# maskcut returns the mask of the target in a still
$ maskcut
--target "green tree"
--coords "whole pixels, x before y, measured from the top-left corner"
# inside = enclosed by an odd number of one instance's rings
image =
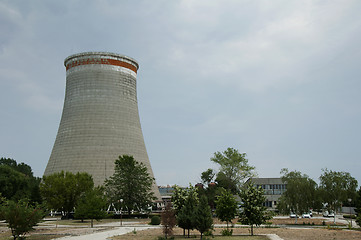
[[[198,195],[198,191],[195,187],[190,184],[189,187],[185,188],[182,188],[176,185],[174,186],[174,190],[173,192],[171,202],[172,200],[173,207],[176,211],[176,215],[180,210],[183,206],[184,206],[187,199],[189,198],[196,204],[198,203],[199,199]]]
[[[239,192],[240,188],[244,182],[244,180],[254,175],[253,170],[256,168],[248,164],[248,159],[246,159],[246,153],[239,153],[237,149],[231,148],[226,148],[228,149],[222,152],[218,152],[214,153],[214,155],[211,159],[212,162],[219,164],[220,168],[220,172],[217,175],[216,180],[219,186],[227,189],[232,191],[232,193],[236,194]]]
[[[23,174],[15,170],[9,166],[0,165],[0,191],[2,195],[8,199],[14,200],[16,201],[30,196],[30,188],[29,183],[27,177]]]
[[[68,218],[71,211],[73,211],[75,206],[82,195],[94,187],[94,183],[91,175],[87,173],[79,173],[74,174],[70,172],[61,172],[42,177],[44,178],[40,185],[40,191],[48,207],[51,209],[63,211],[65,214],[64,216]]]
[[[25,175],[31,177],[33,176],[33,174],[32,170],[30,166],[24,163],[21,163],[17,164],[17,163],[14,159],[8,158],[0,158],[0,165],[8,166],[17,171],[24,174]]]
[[[182,188],[176,185],[174,186],[174,190],[172,195],[172,199],[173,207],[174,208],[176,212],[176,216],[178,223],[178,224],[182,229],[183,227],[183,234],[185,237],[185,229],[188,229],[188,226],[193,226],[192,224],[192,220],[189,220],[189,218],[193,218],[194,213],[193,211],[196,205],[198,204],[199,200],[198,193],[198,189],[194,187],[190,184],[188,188]],[[183,209],[186,205],[187,209]],[[189,228],[189,229],[193,229],[194,227],[193,228]],[[188,233],[189,235],[189,230]]]
[[[24,198],[30,199],[31,204],[36,202],[41,203],[41,199],[39,191],[40,178],[34,177],[30,166],[26,164],[22,163],[18,164],[15,160],[8,158],[0,158],[0,193],[5,197],[10,200],[17,201]]]
[[[113,175],[108,179],[106,179],[105,183],[106,191],[110,200],[114,203],[118,202],[121,199],[123,199],[123,205],[125,205],[128,210],[128,214],[130,215],[131,211],[138,209],[144,209],[153,202],[156,198],[151,190],[152,186],[154,182],[154,178],[149,175],[147,167],[142,163],[136,161],[133,156],[123,155],[118,158],[115,162],[115,171]]]
[[[89,190],[82,195],[78,201],[75,208],[75,213],[74,217],[80,219],[90,219],[91,221],[91,228],[93,228],[93,221],[94,219],[98,221],[103,218],[107,216],[106,215],[105,209],[107,204],[107,200],[104,194],[104,190],[103,187],[97,187],[90,190]]]
[[[263,205],[266,200],[263,189],[259,187],[259,188],[255,187],[251,182],[247,187],[242,190],[240,194],[242,205],[242,210],[240,214],[240,219],[242,224],[251,225],[251,235],[253,235],[253,225],[258,226],[266,222],[270,218],[270,214],[268,213],[267,208]]]
[[[183,235],[185,235],[185,231],[187,228],[188,233],[188,237],[189,239],[190,230],[193,230],[195,227],[195,212],[197,205],[197,203],[190,197],[186,198],[186,199],[184,204],[177,214],[176,219],[177,217],[178,226],[183,229]]]
[[[201,238],[202,240],[203,233],[211,229],[212,229],[213,224],[212,213],[210,208],[208,204],[208,200],[207,200],[206,196],[202,196],[198,205],[196,209],[195,218],[195,227],[201,234]]]
[[[323,173],[320,177],[320,187],[323,191],[323,200],[327,205],[328,209],[332,209],[335,213],[334,222],[337,220],[335,219],[337,210],[341,207],[343,201],[344,203],[348,198],[355,199],[357,184],[358,186],[357,180],[351,176],[349,172],[339,172],[326,169],[323,169]]]
[[[221,195],[219,195],[216,201],[216,212],[217,218],[218,218],[222,221],[226,221],[227,223],[227,231],[229,228],[229,222],[231,222],[235,217],[237,213],[237,202],[235,198],[229,190],[222,189],[224,190],[221,191]]]
[[[213,169],[207,169],[207,170],[201,173],[201,177],[202,183],[206,186],[208,186],[213,180],[215,176],[215,173]]]
[[[357,214],[357,216],[356,221],[359,226],[361,226],[361,186],[357,192],[355,202],[355,210]]]
[[[310,208],[313,206],[316,195],[316,189],[317,185],[315,181],[314,181],[306,175],[298,171],[292,171],[290,172],[285,168],[281,170],[281,174],[284,174],[281,178],[283,182],[287,185],[287,190],[283,194],[279,200],[278,208],[281,213],[288,214],[292,212],[298,215],[302,215],[304,213],[309,212]],[[297,218],[295,218],[295,222],[297,222]]]
[[[40,208],[39,206],[34,206],[36,207],[31,206],[28,202],[24,200],[20,200],[17,202],[9,200],[4,204],[0,208],[1,215],[7,222],[8,226],[11,230],[14,240],[24,236],[25,234],[34,229],[33,227],[37,225],[41,221],[45,214]]]
[[[173,229],[176,224],[176,221],[175,210],[171,208],[171,205],[172,204],[168,203],[165,208],[165,212],[164,210],[161,215],[161,220],[163,227],[163,233],[165,234],[165,238],[166,240],[168,236],[172,236],[173,234]]]

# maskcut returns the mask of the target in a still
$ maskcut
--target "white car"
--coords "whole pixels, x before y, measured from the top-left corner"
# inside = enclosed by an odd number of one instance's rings
[[[298,217],[297,214],[293,213],[290,213],[290,218],[297,218]]]
[[[330,212],[326,211],[324,212],[323,213],[323,217],[334,217],[335,216],[333,212]]]
[[[304,213],[303,215],[302,213],[302,218],[311,218],[311,215],[308,213]]]

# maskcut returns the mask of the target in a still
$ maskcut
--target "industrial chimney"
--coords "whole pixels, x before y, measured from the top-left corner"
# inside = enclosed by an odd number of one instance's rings
[[[143,163],[147,166],[150,176],[154,178],[144,141],[139,116],[137,100],[136,79],[139,65],[135,60],[129,57],[117,54],[105,52],[86,52],[69,56],[65,59],[64,64],[66,68],[66,91],[62,116],[56,139],[44,175],[49,175],[53,173],[62,171],[79,172],[86,172],[92,175],[96,186],[100,185],[114,173],[114,163],[119,155],[131,155],[138,161]],[[160,194],[155,183],[153,189],[156,197],[160,200]]]

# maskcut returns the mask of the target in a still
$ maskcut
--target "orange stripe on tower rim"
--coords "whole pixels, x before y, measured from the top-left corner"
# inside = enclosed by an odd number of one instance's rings
[[[87,59],[82,59],[75,61],[72,62],[66,65],[66,70],[68,70],[74,67],[83,65],[96,64],[100,64],[118,66],[123,67],[131,70],[137,73],[137,67],[129,63],[122,61],[114,59],[98,58],[85,58]]]

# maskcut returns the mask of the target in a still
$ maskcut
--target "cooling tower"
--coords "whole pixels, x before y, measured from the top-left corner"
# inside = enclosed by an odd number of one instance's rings
[[[139,116],[137,100],[136,79],[139,65],[134,59],[118,54],[102,52],[88,52],[72,55],[65,59],[64,64],[66,68],[66,90],[63,111],[59,128],[49,161],[45,170],[44,176],[60,171],[81,172],[86,172],[92,175],[96,185],[100,185],[114,173],[114,161],[122,154],[132,155],[136,160],[145,164],[151,176],[154,177],[144,142]],[[160,194],[155,183],[152,189],[159,200]]]

